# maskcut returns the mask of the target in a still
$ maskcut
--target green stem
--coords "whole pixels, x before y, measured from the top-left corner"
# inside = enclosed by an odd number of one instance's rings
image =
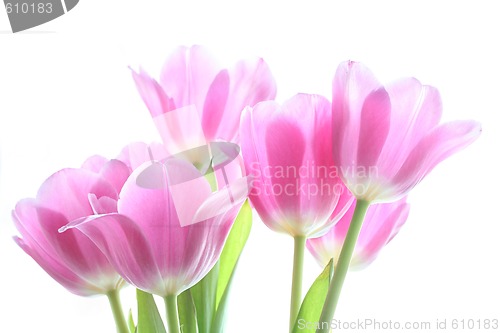
[[[121,304],[118,290],[113,290],[109,292],[108,291],[107,295],[112,311],[116,325],[117,331],[119,333],[129,333],[128,326],[124,316]]]
[[[320,318],[320,328],[317,329],[316,333],[329,333],[329,324],[333,318],[343,284],[349,267],[352,256],[363,222],[367,210],[370,204],[370,202],[362,200],[357,200],[354,213],[341,251],[337,265],[334,269],[334,273],[322,311]]]
[[[294,236],[294,259],[293,264],[292,287],[291,291],[290,314],[290,332],[293,331],[297,318],[300,308],[302,300],[302,286],[303,270],[304,254],[306,238],[305,236]]]
[[[166,312],[166,316],[168,328],[168,332],[171,333],[180,333],[179,326],[180,328],[179,322],[177,304],[177,296],[175,295],[169,295],[164,298],[165,302]]]

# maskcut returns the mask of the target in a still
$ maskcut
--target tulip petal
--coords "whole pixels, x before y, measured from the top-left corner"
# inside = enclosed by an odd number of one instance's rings
[[[266,151],[270,169],[274,174],[271,178],[272,186],[274,197],[277,203],[282,209],[285,216],[292,218],[300,216],[301,206],[300,186],[301,179],[295,176],[303,161],[306,148],[306,144],[304,134],[301,126],[287,117],[276,117],[268,126],[266,133]]]
[[[406,203],[406,197],[405,197],[396,202],[392,203],[375,204],[371,206],[368,211],[358,240],[356,257],[351,264],[353,268],[360,269],[367,266],[376,259],[383,247],[387,245],[398,232],[407,219],[409,214],[410,205]]]
[[[257,103],[261,101],[272,100],[276,95],[276,83],[268,66],[264,60],[259,58],[254,60],[246,60],[240,61],[229,71],[230,83],[230,91],[223,117],[215,138],[222,139],[229,141],[238,141],[238,129],[241,113],[246,106],[252,107]]]
[[[261,218],[271,229],[294,236],[299,235],[315,238],[323,233],[341,217],[329,217],[337,206],[337,213],[341,216],[352,202],[352,197],[339,177],[331,156],[332,143],[331,118],[331,104],[327,99],[319,95],[297,94],[285,102],[281,107],[274,102],[260,102],[253,109],[247,108],[242,117],[240,129],[243,155],[246,166],[253,180],[250,198]],[[342,196],[350,197],[343,200]]]
[[[73,232],[61,237],[57,230],[68,222],[64,216],[52,210],[37,206],[36,200],[31,199],[18,201],[13,216],[14,223],[23,237],[22,244],[18,238],[16,242],[51,276],[71,291],[80,295],[86,295],[104,293],[115,288],[119,278],[103,255],[88,238],[81,234]]]
[[[91,171],[98,174],[103,167],[108,161],[109,160],[104,157],[99,155],[94,155],[85,160],[81,167],[83,169],[85,169]]]
[[[32,245],[28,245],[25,240],[18,237],[14,237],[14,240],[18,246],[22,248],[24,252],[34,259],[37,264],[49,275],[60,284],[74,294],[81,296],[89,296],[103,293],[104,291],[92,285],[75,274],[57,260],[43,252],[41,248]]]
[[[333,83],[332,108],[333,138],[333,157],[336,163],[351,168],[356,165],[357,155],[357,150],[344,147],[358,147],[358,141],[360,137],[360,119],[364,101],[368,95],[382,86],[369,69],[362,64],[352,61],[348,61],[340,64],[336,72]]]
[[[153,118],[176,108],[175,104],[173,99],[168,96],[160,85],[157,81],[152,78],[142,69],[140,69],[139,73],[132,71],[132,76],[134,80],[139,93],[140,94],[150,113]]]
[[[168,96],[172,97],[177,108],[193,105],[200,111],[204,104],[205,97],[212,82],[220,69],[213,57],[206,48],[196,45],[189,48],[183,47],[179,47],[165,62],[160,78],[160,82],[163,89]]]
[[[206,145],[206,139],[201,125],[199,109],[193,104],[187,106],[181,107],[171,111],[155,117],[153,120],[159,132],[166,149],[170,155],[180,153],[187,150]]]
[[[96,174],[90,171],[82,169],[64,169],[55,173],[44,182],[37,193],[37,200],[39,205],[62,213],[68,221],[94,214],[88,200],[88,193],[94,193],[97,197],[106,196],[112,198],[117,198],[117,192],[109,183]]]
[[[213,193],[200,205],[193,218],[193,223],[195,223],[219,217],[219,216],[227,214],[233,208],[238,207],[237,211],[246,199],[249,193],[251,185],[250,181],[251,177],[245,177],[234,181],[224,187]]]
[[[227,70],[221,70],[209,87],[203,107],[202,120],[202,127],[205,135],[208,139],[210,141],[214,139],[222,139],[218,136],[217,131],[222,122],[226,120],[224,112],[229,92],[229,75]]]
[[[136,184],[136,178],[149,165],[147,164],[135,170],[123,187],[118,204],[118,212],[132,219],[139,226],[149,242],[156,260],[159,264],[160,272],[176,276],[182,271],[182,267],[189,261],[184,261],[183,251],[191,245],[186,244],[187,235],[190,231],[190,227],[181,227],[180,218],[192,219],[198,207],[194,203],[198,202],[200,198],[207,198],[211,192],[209,184],[193,166],[182,160],[169,161],[169,167],[164,166],[162,179],[156,181],[161,182],[168,182],[168,186],[156,189],[144,188]],[[176,191],[177,197],[173,199],[170,186],[185,185],[185,191]]]
[[[357,161],[357,165],[362,167],[369,168],[376,165],[380,154],[384,146],[390,128],[391,110],[391,102],[388,94],[384,88],[380,88],[371,92],[366,98],[362,107],[360,121],[360,135],[358,143]]]
[[[247,107],[244,111],[242,115],[240,127],[241,149],[247,172],[252,177],[253,181],[250,196],[253,205],[264,223],[273,230],[281,232],[287,232],[280,224],[281,218],[279,214],[279,208],[273,196],[271,177],[266,149],[265,140],[267,128],[266,121],[273,118],[278,112],[279,108],[279,104],[273,101],[259,102],[254,108]]]
[[[322,229],[315,232],[311,237],[319,237],[323,235],[328,232],[327,226],[336,226],[338,222],[342,219],[346,218],[351,219],[353,214],[356,200],[354,196],[350,193],[348,189],[344,186],[343,188],[344,192],[339,193],[339,198],[333,211],[328,221]]]
[[[111,213],[116,213],[117,211],[117,200],[104,196],[100,198],[98,198],[92,193],[88,194],[88,199],[91,206],[94,214],[92,215],[99,215]]]
[[[395,176],[393,182],[397,188],[396,192],[403,196],[418,183],[439,163],[456,152],[464,148],[477,139],[481,132],[481,128],[480,124],[474,121],[454,121],[440,125],[427,135],[416,145],[407,158],[399,171]]]
[[[13,212],[12,213],[12,218],[17,229],[24,238],[24,242],[30,245],[30,246],[36,243],[38,248],[43,249],[48,252],[53,253],[55,252],[53,245],[48,242],[44,234],[39,222],[35,207],[36,207],[37,203],[35,199],[23,199],[17,203]]]
[[[91,277],[108,276],[114,272],[111,266],[103,254],[86,236],[75,230],[71,230],[63,234],[57,231],[68,223],[65,217],[57,212],[41,207],[35,207],[36,213],[38,217],[40,225],[49,243],[53,245],[56,251],[70,269],[78,275]],[[114,283],[111,283],[110,288],[114,287]]]
[[[397,81],[388,85],[386,89],[390,95],[392,108],[391,119],[392,125],[388,137],[387,142],[380,156],[379,165],[381,173],[392,176],[396,174],[401,167],[406,157],[417,143],[439,123],[442,112],[442,107],[440,95],[436,88],[428,86],[424,86],[417,80],[413,78],[405,78]]]
[[[143,290],[166,297],[167,293],[164,289],[158,267],[147,238],[136,223],[126,216],[117,213],[111,214],[96,216],[75,220],[60,230],[64,234],[74,228],[79,230],[94,242],[97,247],[101,250],[119,274],[128,282]]]
[[[375,260],[378,254],[385,245],[396,235],[403,224],[405,223],[409,213],[409,204],[406,203],[406,197],[405,197],[396,202],[370,205],[366,215],[358,238],[350,265],[350,269],[360,269],[365,267]],[[308,239],[306,245],[308,249],[322,267],[332,258],[337,263],[345,238],[348,232],[355,208],[353,204],[336,225],[331,228],[326,234],[318,238]]]
[[[210,216],[200,220],[195,219],[197,210],[207,199],[211,194],[211,188],[204,176],[191,164],[183,160],[172,158],[165,161],[165,170],[168,181],[168,191],[171,193],[165,194],[172,200],[173,208],[172,214],[178,216],[178,222],[182,227],[201,221],[214,216]]]
[[[131,172],[128,166],[124,163],[116,159],[112,159],[104,165],[100,171],[100,175],[112,185],[118,194],[123,186],[123,185],[129,176]]]

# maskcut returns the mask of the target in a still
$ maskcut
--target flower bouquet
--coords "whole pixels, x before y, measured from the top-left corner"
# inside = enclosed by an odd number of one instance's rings
[[[290,235],[294,242],[289,323],[282,323],[291,332],[329,332],[348,269],[363,268],[374,260],[380,251],[399,231],[409,215],[408,194],[437,164],[474,141],[482,130],[476,121],[457,121],[440,124],[442,107],[439,92],[411,77],[382,85],[363,64],[349,61],[340,64],[334,76],[331,100],[320,95],[298,94],[280,103],[275,101],[276,83],[267,64],[261,59],[240,61],[228,68],[221,67],[203,46],[180,47],[169,56],[157,81],[142,69],[131,71],[132,77],[162,139],[162,143],[129,143],[112,160],[98,155],[87,158],[80,168],[67,168],[56,172],[42,183],[35,198],[23,199],[15,206],[12,216],[20,235],[14,241],[52,277],[69,291],[80,296],[107,295],[118,333],[215,333],[224,332],[231,287],[240,256],[251,230],[253,211],[271,230]],[[302,270],[306,247],[324,269],[303,296]],[[124,314],[119,294],[127,284],[137,288],[137,313]],[[166,312],[160,315],[154,294],[164,299]]]

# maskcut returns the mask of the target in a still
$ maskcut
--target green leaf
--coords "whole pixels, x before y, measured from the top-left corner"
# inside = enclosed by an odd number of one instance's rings
[[[232,227],[220,258],[220,266],[219,277],[217,287],[216,307],[218,307],[220,302],[228,287],[229,284],[239,258],[249,236],[252,225],[252,209],[247,199],[243,205]]]
[[[199,333],[211,333],[210,328],[215,315],[216,305],[216,294],[217,282],[219,274],[219,263],[218,261],[212,269],[203,279],[190,289],[196,310],[196,314]]]
[[[137,333],[166,333],[166,331],[158,310],[154,299],[152,295],[137,289],[138,314]]]
[[[316,325],[319,321],[330,283],[333,272],[333,262],[331,259],[329,263],[325,268],[321,274],[317,277],[307,293],[302,303],[297,319],[296,323],[292,332],[295,333],[316,333]]]
[[[197,321],[196,316],[196,312],[193,300],[190,289],[188,289],[179,295],[177,299],[178,307],[178,311],[181,330],[182,333],[198,333]]]
[[[136,333],[136,325],[135,325],[131,309],[129,309],[128,319],[128,323],[129,331],[131,333]]]
[[[250,233],[252,222],[252,210],[247,200],[243,205],[232,227],[227,239],[219,260],[212,270],[198,283],[190,289],[195,309],[197,323],[199,333],[209,333],[222,332],[230,286],[237,262]]]
[[[211,333],[220,333],[224,332],[224,328],[226,319],[228,300],[230,292],[230,287],[233,280],[234,274],[232,274],[228,284],[224,293],[220,300],[218,309],[217,309],[215,317],[213,321],[212,326]]]
[[[220,262],[219,277],[217,289],[217,311],[212,326],[211,333],[220,333],[224,332],[224,328],[231,285],[234,278],[236,267],[241,253],[245,245],[250,233],[252,224],[252,210],[247,200],[242,207],[231,230],[220,258]]]

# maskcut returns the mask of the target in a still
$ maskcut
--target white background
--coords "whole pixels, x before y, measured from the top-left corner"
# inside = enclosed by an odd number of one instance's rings
[[[128,66],[143,65],[150,73],[158,75],[163,59],[178,45],[204,44],[227,65],[239,58],[261,56],[268,62],[278,82],[278,100],[283,101],[297,92],[320,93],[330,98],[332,78],[338,63],[347,59],[362,61],[384,82],[404,76],[413,76],[440,89],[444,106],[444,120],[475,118],[483,124],[483,134],[473,145],[439,165],[410,195],[412,210],[408,221],[400,233],[373,264],[364,271],[349,273],[337,314],[340,320],[425,321],[447,320],[450,333],[452,319],[500,319],[499,219],[497,214],[499,194],[500,94],[499,8],[495,1],[303,1],[274,1],[224,2],[83,0],[65,16],[24,33],[11,34],[5,11],[0,10],[0,223],[0,325],[5,332],[114,332],[114,325],[105,297],[85,298],[72,295],[56,283],[13,243],[12,237],[16,232],[9,215],[17,200],[34,195],[45,178],[62,167],[77,167],[88,156],[97,153],[113,158],[127,142],[140,140],[148,142],[158,138],[148,112],[135,89]],[[292,250],[292,238],[271,232],[256,218],[250,240],[242,258],[232,294],[232,306],[227,328],[228,333],[287,332]],[[321,270],[307,254],[304,290]],[[124,290],[124,308],[133,306],[133,288]]]

